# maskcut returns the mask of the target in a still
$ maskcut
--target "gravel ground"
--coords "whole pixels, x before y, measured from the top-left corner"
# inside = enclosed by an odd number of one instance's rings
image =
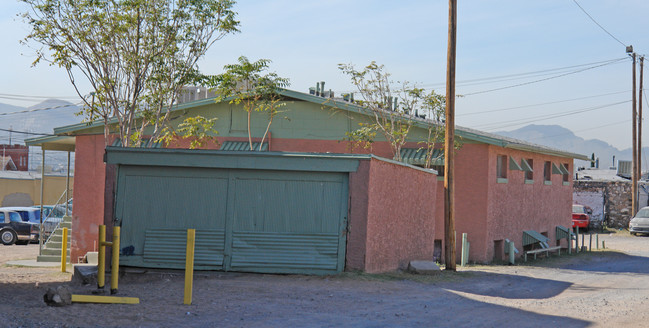
[[[66,307],[48,307],[42,300],[47,288],[66,284],[77,294],[88,294],[95,287],[77,285],[70,282],[71,275],[56,268],[34,268],[6,266],[8,260],[35,258],[39,246],[0,246],[0,327],[214,327],[281,327],[286,326],[309,327],[545,327],[649,327],[647,312],[649,305],[649,237],[631,237],[623,232],[599,237],[606,242],[607,249],[539,260],[513,266],[470,266],[432,276],[413,275],[401,273],[378,275],[347,273],[335,276],[276,275],[214,272],[196,272],[192,305],[183,305],[183,273],[177,271],[129,273],[120,278],[119,296],[140,297],[140,304],[130,305],[76,303]]]

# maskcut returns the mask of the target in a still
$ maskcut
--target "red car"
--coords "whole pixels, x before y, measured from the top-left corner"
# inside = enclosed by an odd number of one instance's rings
[[[578,227],[585,230],[588,229],[590,223],[589,208],[586,206],[574,204],[572,206],[572,228]]]

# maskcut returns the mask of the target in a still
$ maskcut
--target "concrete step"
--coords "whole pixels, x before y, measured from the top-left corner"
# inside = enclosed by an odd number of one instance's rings
[[[52,234],[49,240],[51,242],[61,242],[62,240],[62,233],[58,232],[60,233],[56,233]],[[68,242],[70,239],[70,233],[68,233]]]
[[[56,255],[60,257],[61,251],[61,249],[43,248],[42,253],[42,255]],[[69,248],[67,251],[67,254],[70,254]]]
[[[40,255],[38,256],[37,257],[37,262],[60,262],[61,260],[61,256],[47,255]],[[70,260],[69,255],[67,258],[67,261],[69,264]]]

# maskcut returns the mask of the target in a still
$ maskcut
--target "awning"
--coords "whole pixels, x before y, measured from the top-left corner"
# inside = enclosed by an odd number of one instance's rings
[[[565,238],[568,240],[570,240],[570,235],[571,233],[569,229],[563,226],[559,225],[560,226],[556,226],[555,232],[556,240],[559,240]]]
[[[416,165],[425,165],[426,160],[426,156],[428,152],[427,149],[421,148],[402,148],[400,152],[401,157],[401,161],[407,164]],[[433,149],[432,159],[430,166],[444,166],[444,149]]]
[[[25,140],[25,144],[28,146],[40,146],[44,150],[68,151],[73,152],[75,151],[75,137],[65,136],[47,136],[43,137],[30,138]]]
[[[234,151],[250,151],[250,143],[247,141],[225,141],[222,145],[219,150]],[[259,151],[259,142],[252,142],[253,151]],[[262,146],[261,151],[268,151],[268,143],[264,142]]]
[[[522,242],[523,246],[525,246],[537,243],[546,243],[550,240],[547,237],[533,230],[525,230],[527,231],[523,231],[523,238]]]
[[[527,160],[525,159],[521,159],[521,167],[523,170],[524,171],[529,172],[533,172],[533,170],[531,166]]]

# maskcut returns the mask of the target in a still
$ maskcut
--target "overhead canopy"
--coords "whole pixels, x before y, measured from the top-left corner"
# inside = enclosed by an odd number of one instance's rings
[[[427,149],[421,148],[402,148],[400,151],[401,161],[407,164],[416,165],[425,165],[426,157],[428,153]],[[430,165],[433,166],[444,166],[444,149],[434,149],[433,152]]]
[[[28,146],[40,146],[44,150],[68,151],[73,152],[75,151],[75,136],[45,136],[43,137],[30,138],[25,140],[25,144]]]

